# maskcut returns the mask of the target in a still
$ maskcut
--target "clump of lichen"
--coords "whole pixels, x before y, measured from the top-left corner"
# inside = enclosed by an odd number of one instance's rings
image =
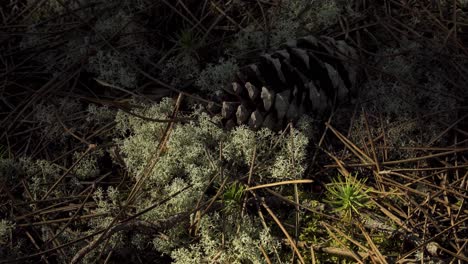
[[[188,187],[190,187],[160,206],[142,216],[144,220],[153,221],[166,218],[179,213],[190,212],[198,202],[212,199],[206,190],[210,188],[220,188],[224,179],[239,180],[247,175],[250,167],[254,163],[254,169],[251,176],[253,182],[257,184],[274,182],[279,180],[294,179],[305,171],[306,146],[309,140],[300,131],[293,129],[288,133],[282,134],[265,129],[254,131],[242,126],[227,132],[219,126],[219,117],[211,117],[196,108],[188,117],[193,120],[185,124],[175,123],[169,133],[169,137],[157,162],[145,181],[142,194],[136,206],[141,210],[157,202],[163,197],[167,197]],[[116,118],[117,128],[124,137],[116,140],[130,174],[139,179],[148,163],[160,146],[167,123],[150,122],[120,111]],[[215,248],[222,245],[216,240],[203,242],[198,245],[183,249],[178,247],[187,239],[187,231],[178,227],[168,231],[164,239],[157,238],[154,243],[157,250],[169,253],[173,251],[176,259],[183,258],[180,252],[191,251],[190,255],[205,256],[209,257],[215,253],[205,248],[208,244]],[[252,242],[260,238],[260,233],[252,226],[245,235],[251,240],[256,237],[251,243],[243,242],[242,234],[225,234],[237,248],[232,252],[226,252],[222,257],[229,260],[242,251],[250,250]],[[143,106],[137,111],[139,115],[162,119],[168,119],[174,102],[170,99],[164,99],[160,104]],[[215,228],[220,228],[221,221],[217,220],[210,224]],[[241,259],[249,259],[254,253],[246,253]],[[202,230],[206,229],[206,223],[204,219],[200,224]],[[210,215],[205,219],[212,219],[220,216]],[[250,220],[246,219],[235,221],[245,221],[245,228]],[[203,234],[202,239],[213,239]]]
[[[361,95],[365,112],[355,120],[352,136],[353,142],[359,142],[368,135],[363,135],[358,131],[366,131],[366,122],[371,122],[370,127],[372,137],[384,134],[386,147],[390,147],[388,153],[390,158],[405,158],[414,157],[418,153],[399,149],[422,146],[427,144],[436,145],[445,145],[444,137],[438,137],[447,127],[440,122],[449,124],[457,119],[457,108],[461,106],[460,97],[467,96],[456,91],[456,87],[446,78],[448,69],[447,63],[448,59],[444,57],[439,44],[435,40],[429,43],[423,44],[417,41],[403,38],[401,42],[401,47],[384,47],[378,51],[378,55],[374,59],[374,65],[380,72],[375,74],[371,74],[363,87]],[[366,121],[364,115],[368,116]],[[376,112],[380,117],[375,116]]]
[[[197,243],[193,243],[189,245],[175,249],[171,254],[176,263],[184,264],[187,263],[202,263],[208,261],[215,261],[221,263],[245,263],[246,261],[254,263],[263,263],[265,259],[261,252],[260,247],[268,254],[273,254],[280,249],[280,242],[271,235],[269,229],[265,228],[259,228],[261,225],[259,218],[251,218],[248,216],[239,216],[234,214],[222,215],[215,213],[211,215],[202,217],[199,224],[200,228],[197,235],[199,239]],[[277,259],[273,257],[270,259]]]
[[[240,53],[257,49],[273,49],[277,48],[282,44],[290,40],[325,29],[334,25],[338,24],[339,15],[346,11],[350,16],[360,16],[350,8],[348,4],[333,0],[314,1],[288,0],[283,2],[275,8],[271,8],[266,11],[266,14],[269,18],[267,28],[260,22],[250,24],[237,34],[232,46],[232,50]]]
[[[458,104],[453,92],[452,84],[445,78],[446,74],[446,70],[443,65],[447,64],[440,49],[440,45],[435,41],[432,43],[424,45],[416,41],[407,39],[403,39],[400,48],[389,47],[381,49],[375,59],[375,66],[382,71],[382,74],[371,75],[369,80],[365,86],[366,97],[369,101],[368,105],[370,109],[376,110],[392,116],[409,116],[413,117],[450,110],[455,108]],[[444,113],[447,118],[452,114]]]
[[[198,76],[196,81],[196,85],[203,91],[208,91],[215,92],[220,90],[229,83],[229,82],[233,80],[235,74],[239,68],[234,59],[230,59],[225,61],[221,59],[218,64],[209,64]]]

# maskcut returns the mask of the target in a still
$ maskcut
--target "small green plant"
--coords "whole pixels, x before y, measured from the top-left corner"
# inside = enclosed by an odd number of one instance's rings
[[[244,197],[244,193],[245,187],[241,184],[237,182],[230,184],[226,189],[223,195],[224,209],[228,212],[232,212],[236,210],[237,209],[239,209],[242,203],[242,198]]]
[[[195,33],[193,29],[187,28],[186,28],[177,33],[176,34],[172,40],[176,45],[176,48],[181,52],[179,53],[183,56],[193,56],[197,57],[197,49],[200,47],[202,39]]]
[[[314,214],[310,214],[312,215],[307,215],[304,220],[304,226],[299,237],[300,241],[303,241],[309,243],[318,243],[319,241],[318,232],[320,228],[319,222],[321,219]]]
[[[365,184],[365,179],[358,179],[350,174],[350,175],[345,177],[340,174],[337,179],[333,179],[331,183],[327,185],[327,199],[324,201],[334,207],[336,212],[342,213],[343,219],[348,220],[352,218],[353,212],[359,214],[359,210],[362,208],[365,208],[369,206],[369,199],[368,195],[369,189],[366,188]]]

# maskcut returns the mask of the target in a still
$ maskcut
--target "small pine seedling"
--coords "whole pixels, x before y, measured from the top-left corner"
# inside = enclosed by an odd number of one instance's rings
[[[353,214],[354,213],[359,214],[359,209],[365,208],[369,206],[369,198],[368,193],[370,190],[366,188],[365,184],[365,179],[358,180],[355,176],[350,175],[346,177],[339,175],[337,179],[332,180],[332,183],[327,185],[327,198],[325,201],[330,205],[335,208],[335,212],[342,213],[343,219],[350,220]]]

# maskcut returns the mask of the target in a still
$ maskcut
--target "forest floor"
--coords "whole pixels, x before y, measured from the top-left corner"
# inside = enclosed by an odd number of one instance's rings
[[[108,1],[10,0],[0,4],[0,263],[468,263],[468,149],[468,2],[463,0],[376,1],[356,0],[176,0],[112,0]],[[258,61],[259,56],[279,50],[284,43],[309,35],[324,36],[343,41],[355,49],[358,59],[345,62],[359,70],[351,99],[323,114],[307,113],[296,123],[290,123],[279,131],[264,129],[254,130],[241,126],[228,130],[220,124],[220,116],[205,110],[215,97],[235,76],[239,69]]]

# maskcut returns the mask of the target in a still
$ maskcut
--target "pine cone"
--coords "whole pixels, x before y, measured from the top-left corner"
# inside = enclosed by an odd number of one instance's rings
[[[316,115],[321,115],[331,110],[334,105],[348,101],[355,93],[355,86],[357,75],[357,68],[355,64],[357,57],[355,50],[343,41],[337,41],[328,37],[317,38],[310,36],[288,42],[273,53],[262,55],[258,63],[248,65],[237,72],[234,82],[229,86],[223,88],[223,94],[218,98],[222,106],[220,110],[223,118],[223,124],[228,128],[247,123],[253,130],[262,127],[268,127],[274,130],[282,129],[287,123],[297,121],[301,115],[306,113]]]

